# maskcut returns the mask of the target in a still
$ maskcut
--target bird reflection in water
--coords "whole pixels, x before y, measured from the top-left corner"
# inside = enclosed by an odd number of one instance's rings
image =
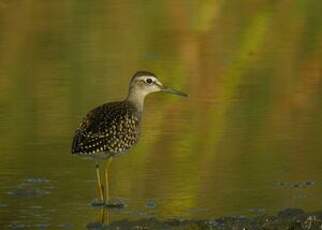
[[[91,222],[86,225],[86,228],[89,229],[104,229],[110,225],[111,223],[111,215],[112,209],[108,208],[100,208],[94,211],[97,211],[96,216],[96,218],[94,222]]]

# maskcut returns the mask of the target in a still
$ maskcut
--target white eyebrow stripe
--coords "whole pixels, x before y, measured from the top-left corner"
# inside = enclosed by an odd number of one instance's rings
[[[141,76],[136,79],[141,80],[146,80],[146,78],[150,78],[154,81],[158,81],[156,77],[149,75],[145,75],[147,76]]]

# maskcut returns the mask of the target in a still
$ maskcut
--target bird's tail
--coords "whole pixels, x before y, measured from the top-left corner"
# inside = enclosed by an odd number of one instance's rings
[[[72,148],[71,150],[72,154],[76,154],[80,152],[81,152],[82,134],[81,136],[81,133],[78,131],[80,130],[76,130],[73,140],[72,144]]]

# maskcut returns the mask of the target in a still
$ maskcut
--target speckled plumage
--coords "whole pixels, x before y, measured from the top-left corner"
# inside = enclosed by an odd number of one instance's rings
[[[104,157],[114,156],[127,151],[138,141],[139,135],[141,117],[141,113],[132,102],[125,100],[124,101],[107,103],[97,107],[88,113],[81,123],[79,128],[75,132],[72,147],[72,153],[80,155],[94,157],[99,154],[103,154]]]

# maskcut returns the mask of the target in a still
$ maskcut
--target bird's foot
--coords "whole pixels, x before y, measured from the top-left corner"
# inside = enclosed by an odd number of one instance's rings
[[[105,202],[102,200],[95,199],[95,200],[91,202],[92,207],[99,207],[97,208],[105,207]]]

